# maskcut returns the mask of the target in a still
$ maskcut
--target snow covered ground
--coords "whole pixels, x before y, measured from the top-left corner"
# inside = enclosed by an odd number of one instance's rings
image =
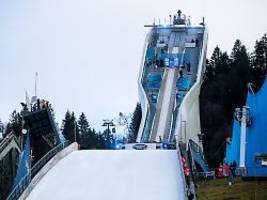
[[[176,150],[145,150],[141,151],[127,150],[116,150],[112,151],[98,150],[88,150],[86,151],[75,151],[63,159],[44,176],[26,199],[31,200],[91,200],[183,200],[185,195],[182,175]]]

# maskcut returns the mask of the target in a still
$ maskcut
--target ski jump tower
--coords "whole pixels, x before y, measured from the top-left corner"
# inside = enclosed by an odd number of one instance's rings
[[[199,102],[200,87],[202,83],[205,69],[206,54],[208,35],[207,29],[203,20],[199,25],[191,25],[190,18],[186,18],[179,9],[176,15],[170,17],[170,24],[153,24],[144,26],[151,28],[146,37],[141,66],[138,83],[139,91],[139,96],[142,108],[142,119],[136,142],[161,142],[172,143],[175,139],[186,144],[190,141],[202,148],[201,137]]]

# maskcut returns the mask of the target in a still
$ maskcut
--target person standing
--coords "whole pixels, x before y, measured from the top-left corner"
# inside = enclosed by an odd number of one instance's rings
[[[225,163],[224,166],[224,176],[227,177],[229,176],[229,167],[228,163]]]
[[[218,178],[221,178],[223,174],[223,168],[222,163],[219,164],[218,173]]]
[[[237,176],[236,175],[236,169],[237,165],[236,161],[233,161],[232,168],[233,172],[231,173],[233,173],[233,177]]]

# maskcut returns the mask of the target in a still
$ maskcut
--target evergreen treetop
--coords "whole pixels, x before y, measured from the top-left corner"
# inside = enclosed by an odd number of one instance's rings
[[[137,103],[134,111],[132,116],[132,120],[130,126],[130,132],[128,136],[128,142],[131,143],[136,142],[137,137],[142,117],[142,113],[141,104],[139,103]]]

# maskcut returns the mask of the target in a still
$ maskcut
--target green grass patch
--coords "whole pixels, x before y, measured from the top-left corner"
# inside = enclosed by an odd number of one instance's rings
[[[232,186],[228,186],[228,181],[227,177],[222,179],[209,180],[205,182],[198,182],[199,186],[197,192],[198,196],[198,200],[267,200],[267,181],[244,181],[240,179],[242,178],[235,178],[233,182]]]

